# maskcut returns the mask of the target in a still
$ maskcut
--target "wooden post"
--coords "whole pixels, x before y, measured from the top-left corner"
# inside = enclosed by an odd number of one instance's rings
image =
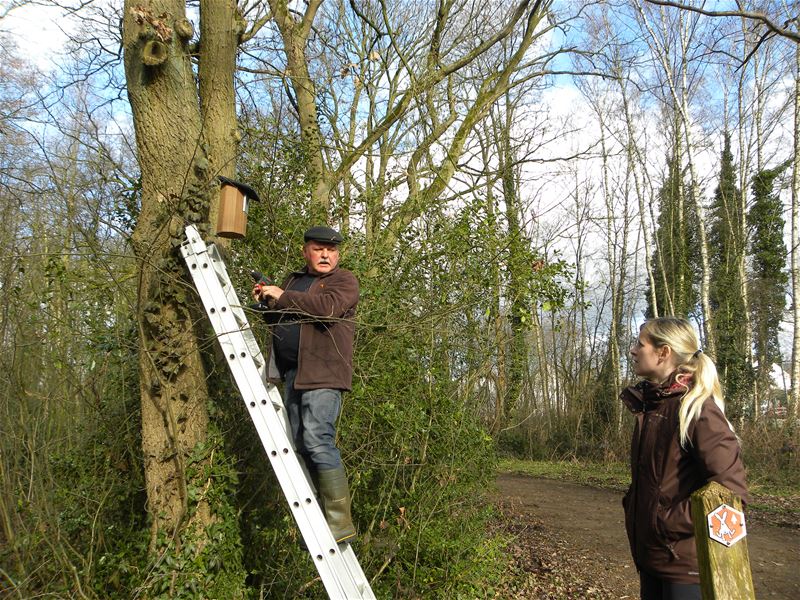
[[[703,600],[755,600],[747,547],[746,530],[741,499],[719,483],[711,482],[694,493],[691,498],[692,510]]]

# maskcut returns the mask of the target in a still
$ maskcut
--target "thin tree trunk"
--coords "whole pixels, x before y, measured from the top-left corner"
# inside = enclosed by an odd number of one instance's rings
[[[657,302],[656,285],[652,262],[650,229],[646,220],[644,185],[639,178],[639,169],[645,166],[638,146],[636,142],[636,133],[630,108],[630,103],[621,73],[616,77],[619,85],[624,112],[627,134],[626,148],[627,160],[634,179],[634,183],[642,225],[641,229],[644,240],[645,267],[649,285],[650,303],[653,308],[653,317],[659,317],[659,309]]]
[[[796,48],[795,75],[794,122],[793,132],[794,136],[794,158],[792,167],[791,204],[791,271],[793,326],[792,361],[791,368],[791,400],[792,408],[796,417],[800,419],[800,44]]]
[[[208,158],[208,177],[213,179],[220,175],[234,179],[236,172],[236,158],[240,135],[237,124],[234,84],[234,75],[236,68],[236,55],[239,39],[244,30],[244,22],[238,13],[236,0],[200,0],[200,39],[198,75],[202,123],[202,136],[206,143]],[[218,194],[212,194],[209,213],[209,221],[212,231],[216,232],[219,205]],[[219,237],[215,243],[228,246],[228,241]],[[187,21],[181,25],[189,29],[192,25]]]
[[[657,233],[654,237],[656,248],[658,252],[658,271],[664,292],[663,296],[666,300],[667,306],[658,306],[658,297],[654,302],[654,317],[664,314],[675,315],[675,295],[679,293],[677,285],[670,286],[665,261],[665,251]],[[673,162],[679,166],[675,167],[670,166],[670,168],[676,169],[679,174],[683,171],[680,167],[682,159],[682,143],[679,124],[674,123]],[[685,212],[684,187],[680,180],[677,191],[677,205],[675,210],[677,217],[681,223],[678,229],[683,231],[683,223]],[[649,208],[650,220],[656,230],[658,221],[654,210],[656,203],[651,201]],[[670,256],[675,254],[673,235],[669,233],[668,239],[670,246]]]
[[[515,410],[520,397],[524,377],[528,364],[528,348],[525,338],[527,326],[523,321],[523,315],[530,312],[530,307],[526,305],[528,300],[525,290],[525,282],[529,280],[532,266],[525,258],[524,246],[526,237],[523,230],[517,175],[515,168],[516,158],[511,142],[512,129],[516,108],[507,93],[503,118],[499,132],[498,148],[499,164],[508,232],[506,236],[508,251],[508,286],[506,295],[508,299],[508,354],[508,381],[506,401],[506,415]]]
[[[684,121],[684,127],[687,146],[687,160],[690,170],[692,199],[696,214],[700,245],[702,273],[700,293],[704,318],[703,323],[705,350],[712,356],[716,356],[716,345],[712,327],[713,315],[710,304],[710,281],[711,271],[706,231],[705,211],[702,202],[700,187],[693,156],[690,124]]]
[[[739,177],[740,205],[739,209],[741,217],[739,221],[740,225],[735,235],[737,242],[736,255],[738,276],[741,287],[745,339],[743,345],[747,353],[748,368],[754,366],[753,345],[753,331],[747,270],[747,195],[750,187],[747,183],[750,170],[744,128],[745,116],[742,104],[745,91],[744,80],[744,71],[746,67],[742,67],[743,72],[739,80],[737,92],[739,119],[739,136],[740,162],[738,171]],[[758,75],[758,57],[754,56],[752,62],[755,73],[755,87],[753,91],[756,103],[755,118],[757,162],[756,173],[762,170],[761,160],[762,151],[761,124],[763,115],[762,92]],[[753,420],[759,419],[760,394],[768,394],[768,390],[760,390],[758,377],[754,379],[752,415]],[[759,369],[763,369],[766,365],[759,364]],[[748,43],[742,48],[748,51]]]
[[[313,217],[320,222],[327,222],[330,203],[330,188],[324,161],[322,139],[318,119],[316,86],[309,70],[306,49],[310,33],[322,0],[309,0],[305,5],[305,12],[299,20],[289,6],[286,0],[269,0],[275,23],[280,31],[286,56],[287,68],[294,92],[301,137],[306,155],[307,173],[312,185],[312,207]]]
[[[490,321],[492,344],[496,352],[496,367],[494,418],[490,429],[493,434],[500,432],[506,425],[507,419],[506,401],[507,391],[507,342],[502,311],[502,292],[501,271],[499,261],[493,261],[489,267],[489,280],[491,300]],[[494,190],[495,181],[492,176],[487,176],[485,182],[487,222],[490,238],[494,240],[498,239],[497,211]],[[484,164],[491,164],[490,156],[492,141],[480,136],[482,157]]]
[[[600,138],[602,162],[602,178],[603,194],[606,210],[606,248],[609,273],[609,288],[611,295],[611,315],[608,348],[609,365],[611,382],[613,389],[609,390],[611,399],[609,406],[615,406],[615,401],[621,392],[619,346],[620,300],[619,295],[624,277],[624,273],[617,259],[618,254],[615,245],[617,234],[615,223],[618,212],[614,210],[612,195],[608,179],[609,170],[608,161],[608,152],[606,144],[606,128],[603,107],[596,111],[600,122]],[[627,210],[622,217],[627,218]],[[619,255],[624,255],[624,249]]]
[[[716,344],[712,326],[713,320],[713,315],[710,304],[710,284],[711,270],[706,231],[705,211],[703,206],[699,180],[694,159],[694,149],[691,130],[691,122],[689,118],[688,85],[686,78],[686,68],[683,68],[680,101],[680,115],[686,143],[686,152],[687,160],[690,171],[690,186],[693,204],[697,218],[697,224],[699,236],[702,272],[700,295],[704,318],[703,322],[705,343],[706,349],[711,356],[716,356]],[[685,61],[688,59],[685,46],[685,36],[681,36],[684,43],[684,51],[681,58]]]
[[[544,337],[544,332],[538,308],[535,308],[531,311],[532,323],[531,333],[535,343],[536,356],[539,372],[539,379],[541,394],[541,398],[539,404],[547,422],[545,426],[549,427],[552,406],[551,402],[549,386],[549,370],[548,368],[549,358],[546,351],[546,345]]]

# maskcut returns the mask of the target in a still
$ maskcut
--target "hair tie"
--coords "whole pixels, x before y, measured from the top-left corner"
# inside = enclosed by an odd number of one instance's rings
[[[703,352],[702,349],[699,348],[696,352],[693,353],[692,357],[696,359],[696,357],[697,359],[702,352]]]

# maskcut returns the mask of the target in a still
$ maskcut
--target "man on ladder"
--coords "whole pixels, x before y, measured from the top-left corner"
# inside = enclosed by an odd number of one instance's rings
[[[285,384],[284,401],[296,450],[303,458],[319,493],[326,520],[336,541],[340,543],[352,540],[356,534],[351,515],[351,501],[347,479],[338,448],[335,444],[336,422],[341,406],[342,392],[351,390],[354,329],[354,316],[359,297],[359,283],[353,273],[339,267],[341,235],[330,227],[318,226],[305,231],[303,251],[306,265],[302,270],[290,274],[280,287],[263,282],[257,282],[252,291],[254,298],[266,308],[265,317],[272,326],[273,354],[278,373]]]

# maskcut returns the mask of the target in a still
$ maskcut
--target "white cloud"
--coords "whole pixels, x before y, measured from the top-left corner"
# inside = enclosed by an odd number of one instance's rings
[[[63,50],[68,38],[64,30],[68,30],[72,25],[64,16],[62,10],[56,7],[51,7],[32,5],[24,5],[13,10],[0,21],[0,30],[10,38],[16,45],[20,55],[26,57],[33,63],[44,69],[51,67]]]

